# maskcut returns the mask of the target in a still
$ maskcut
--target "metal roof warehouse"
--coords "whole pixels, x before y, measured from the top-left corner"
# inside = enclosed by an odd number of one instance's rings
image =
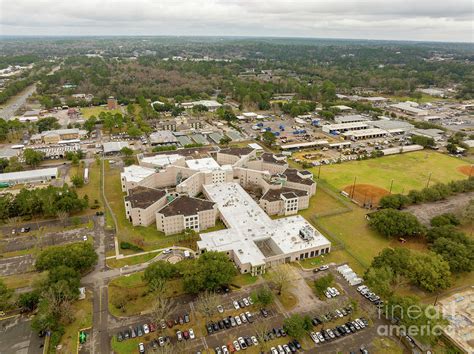
[[[37,182],[42,182],[50,180],[55,179],[58,173],[58,168],[47,168],[45,169],[33,170],[29,171],[25,171],[6,173],[0,174],[0,182],[12,184],[17,184]]]

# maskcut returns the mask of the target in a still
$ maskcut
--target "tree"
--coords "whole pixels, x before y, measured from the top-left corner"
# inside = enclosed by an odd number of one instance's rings
[[[150,291],[161,293],[164,289],[166,281],[176,276],[178,273],[177,267],[173,264],[165,261],[160,260],[153,263],[148,266],[144,273],[143,279],[147,282]]]
[[[290,275],[287,267],[283,265],[280,265],[270,272],[270,282],[272,283],[276,290],[278,295],[280,296],[285,289],[289,284],[290,279]]]
[[[411,257],[411,251],[405,248],[394,248],[396,249],[389,248],[385,248],[374,258],[371,264],[371,268],[380,268],[387,267],[391,269],[395,274],[399,274],[404,275],[409,266],[409,261]]]
[[[84,129],[90,134],[94,131],[98,122],[96,117],[94,116],[92,116],[84,122]]]
[[[371,267],[367,270],[364,276],[365,281],[366,285],[370,287],[372,291],[373,291],[383,298],[386,299],[390,297],[393,293],[392,285],[394,281],[394,273],[392,269],[388,266],[384,266],[379,268]]]
[[[268,306],[274,302],[274,295],[273,293],[268,286],[264,286],[259,288],[253,292],[252,291],[251,297],[255,304],[261,308],[264,308]]]
[[[9,309],[11,305],[11,303],[13,296],[13,290],[8,288],[5,284],[1,278],[0,281],[0,311],[5,311]]]
[[[270,329],[267,323],[259,321],[260,322],[255,322],[253,325],[253,332],[254,332],[259,344],[259,348],[261,352],[267,352],[270,348],[270,343],[269,343],[267,335],[270,330]]]
[[[214,291],[224,285],[229,284],[236,272],[234,265],[225,254],[220,252],[211,251],[203,254],[196,260],[193,261],[186,265],[182,271],[184,287],[189,293],[197,293],[204,290]]]
[[[227,136],[225,136],[221,138],[219,144],[222,145],[228,145],[232,140]]]
[[[269,131],[265,131],[262,135],[262,139],[264,143],[268,146],[272,146],[276,139],[275,135],[271,132]]]
[[[306,315],[304,317],[298,314],[294,314],[289,317],[284,319],[283,326],[288,335],[292,337],[297,339],[301,339],[312,327],[312,323],[310,317]]]
[[[415,252],[409,261],[409,267],[407,270],[407,275],[412,283],[429,292],[433,292],[440,289],[445,289],[449,287],[451,274],[448,261],[447,263],[441,256],[431,252],[427,253]]]
[[[323,102],[331,102],[335,100],[336,98],[336,87],[334,83],[328,80],[327,80],[323,82],[321,89],[321,98]]]
[[[434,227],[437,227],[447,225],[451,225],[458,226],[460,223],[459,218],[458,220],[457,216],[452,213],[446,213],[433,217],[430,221],[430,225]]]
[[[45,155],[43,152],[34,150],[29,148],[23,151],[23,156],[25,160],[25,163],[31,166],[35,167],[39,165],[44,159]]]
[[[133,155],[133,150],[128,147],[123,147],[120,152],[121,152],[122,155],[125,156],[129,157]]]
[[[385,196],[381,198],[379,204],[379,208],[384,209],[402,209],[407,205],[410,203],[410,199],[406,196],[401,194],[391,194]]]
[[[383,209],[370,215],[369,225],[383,235],[390,238],[392,237],[405,236],[417,236],[422,235],[426,232],[423,226],[414,215],[406,212],[402,212],[394,209]]]
[[[71,179],[72,184],[77,188],[80,188],[84,186],[84,177],[82,175],[78,174],[75,174]]]
[[[57,118],[53,117],[46,117],[37,121],[36,124],[39,133],[46,131],[57,129],[58,129],[62,126],[59,123]]]
[[[450,238],[437,238],[430,247],[430,250],[443,257],[449,265],[450,270],[454,273],[465,272],[471,272],[474,268],[474,241],[466,238],[464,243]]]
[[[69,215],[70,214],[66,211],[63,211],[59,210],[56,215],[60,221],[64,228],[66,226],[65,223]]]
[[[411,137],[411,138],[412,143],[415,144],[420,145],[424,147],[433,147],[436,145],[434,139],[432,138],[421,136],[415,135]]]
[[[400,324],[406,328],[411,328],[418,329],[418,335],[414,336],[423,343],[428,343],[433,344],[438,340],[438,336],[442,334],[438,327],[444,327],[447,323],[447,322],[434,306],[422,304],[417,297],[411,296],[392,296],[387,303],[386,307],[384,307],[386,316],[390,319],[396,319]]]
[[[36,290],[29,292],[20,294],[17,303],[21,310],[30,312],[35,310],[37,307],[40,300],[40,294],[38,290]]]
[[[36,261],[35,266],[38,271],[50,270],[56,267],[63,265],[76,270],[80,273],[82,273],[89,269],[96,264],[98,257],[95,252],[92,244],[84,242],[85,243],[77,243],[61,246],[57,246],[49,248],[39,254]]]
[[[314,281],[314,287],[317,294],[320,298],[324,298],[324,294],[328,287],[332,285],[334,279],[332,274],[328,274],[319,278]]]
[[[217,307],[220,301],[219,297],[213,292],[206,291],[201,293],[196,301],[196,310],[199,312],[208,320],[217,313]]]
[[[171,298],[166,298],[160,295],[156,297],[154,302],[152,306],[151,316],[152,320],[155,324],[159,324],[163,320],[169,317],[173,313],[177,310],[177,304],[170,299]],[[161,326],[156,326],[160,329],[161,329]]]

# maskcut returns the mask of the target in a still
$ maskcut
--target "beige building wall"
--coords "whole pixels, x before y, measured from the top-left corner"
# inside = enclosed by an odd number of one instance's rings
[[[133,226],[148,226],[154,223],[156,216],[156,212],[160,209],[166,204],[167,200],[165,196],[154,203],[145,209],[139,208],[132,208],[130,201],[125,201],[125,205],[126,215],[127,219],[131,221]]]
[[[179,215],[166,217],[162,214],[158,212],[156,214],[156,221],[157,229],[162,232],[166,235],[170,235],[177,234],[182,232],[186,229],[186,225],[196,217],[199,225],[199,228],[194,231],[202,231],[215,226],[216,221],[217,217],[217,208],[215,208],[211,210],[200,211],[196,215],[188,216]]]

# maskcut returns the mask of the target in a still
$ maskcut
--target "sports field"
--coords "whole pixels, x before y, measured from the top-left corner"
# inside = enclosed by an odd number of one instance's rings
[[[379,158],[360,161],[347,162],[340,164],[329,165],[321,167],[320,178],[339,190],[346,189],[353,185],[356,177],[355,184],[360,184],[373,185],[388,191],[390,190],[391,181],[393,180],[392,193],[406,193],[413,189],[421,189],[425,187],[430,179],[430,185],[439,182],[445,183],[454,180],[462,179],[466,178],[466,174],[460,171],[460,167],[468,165],[465,161],[443,154],[432,151],[419,151],[415,152],[395,155]],[[317,177],[318,174],[318,168],[313,168],[312,171]]]

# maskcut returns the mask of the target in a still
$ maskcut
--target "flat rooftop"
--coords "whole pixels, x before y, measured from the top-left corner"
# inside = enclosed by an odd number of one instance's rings
[[[157,167],[164,167],[168,165],[172,164],[180,159],[185,158],[181,155],[177,154],[165,154],[161,155],[158,155],[140,158],[140,162],[150,164]]]
[[[155,173],[155,170],[151,168],[147,168],[142,166],[136,165],[132,165],[130,166],[126,166],[125,165],[124,170],[121,174],[122,178],[124,178],[129,182],[134,182],[138,183],[139,182],[145,178]]]
[[[205,158],[197,159],[186,160],[185,162],[187,167],[188,167],[194,170],[203,171],[212,171],[221,169],[221,167],[213,158],[209,157]]]
[[[201,239],[198,243],[199,248],[226,252],[232,250],[242,264],[249,263],[254,266],[264,264],[268,254],[276,255],[300,251],[320,246],[330,245],[329,241],[323,236],[300,215],[272,220],[239,184],[231,182],[204,186],[204,190],[211,200],[215,202],[220,213],[229,229],[200,234]],[[313,230],[313,238],[309,240],[303,240],[299,235],[300,230],[305,227]],[[267,249],[271,246],[271,252]],[[268,246],[263,249],[263,245]]]

